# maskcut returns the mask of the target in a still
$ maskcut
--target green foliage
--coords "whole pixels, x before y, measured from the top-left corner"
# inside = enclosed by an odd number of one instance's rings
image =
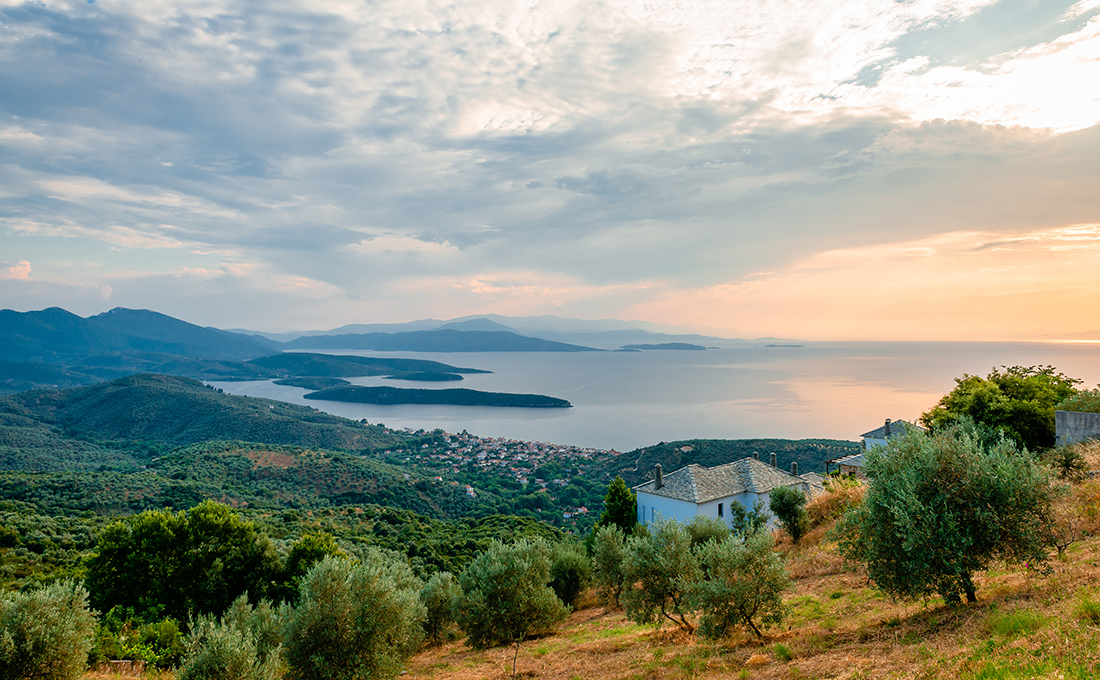
[[[1100,385],[1097,388],[1080,390],[1064,399],[1055,406],[1055,410],[1096,413],[1100,413]]]
[[[769,517],[766,504],[759,499],[754,502],[752,509],[748,511],[741,503],[735,502],[730,504],[731,530],[737,536],[747,537],[764,529],[767,525]]]
[[[324,532],[311,532],[302,536],[294,543],[287,557],[284,565],[281,588],[279,599],[293,603],[296,602],[301,581],[313,566],[328,556],[337,557],[347,557],[346,553],[336,542],[332,535]]]
[[[787,663],[793,658],[793,654],[789,647],[780,643],[776,643],[773,649],[776,657],[780,662]]]
[[[575,605],[581,594],[588,587],[591,577],[591,565],[583,546],[571,541],[565,541],[552,546],[551,576],[550,585],[553,591],[563,603],[571,607]]]
[[[1049,450],[1044,456],[1044,460],[1048,463],[1060,479],[1067,480],[1078,480],[1084,476],[1087,468],[1087,462],[1083,452],[1076,446],[1060,446]]]
[[[95,617],[88,607],[86,589],[72,581],[56,583],[34,591],[0,596],[0,680],[68,680],[77,678],[85,668],[94,633]]]
[[[159,621],[147,622],[133,616],[132,610],[115,606],[103,616],[97,627],[94,646],[90,656],[95,661],[126,659],[144,661],[150,667],[165,669],[177,666],[185,650],[183,637],[178,622],[168,617]]]
[[[426,610],[426,617],[424,623],[424,631],[428,641],[434,644],[440,644],[450,638],[455,624],[455,608],[462,594],[461,589],[451,572],[437,572],[430,577],[420,592],[420,599]]]
[[[613,524],[617,526],[624,532],[629,532],[637,522],[637,503],[635,494],[627,487],[625,482],[620,476],[616,476],[608,486],[604,499],[604,509],[598,522],[598,526]]]
[[[632,535],[626,542],[626,557],[623,567],[627,586],[622,596],[627,617],[637,623],[660,623],[664,617],[689,632],[694,632],[694,628],[685,616],[688,611],[687,589],[700,577],[700,567],[697,558],[691,549],[691,538],[684,526],[674,521],[660,520],[649,525],[649,532]]]
[[[731,534],[731,528],[718,518],[700,515],[695,515],[685,526],[690,538],[691,546],[693,550],[704,544],[713,540],[723,540]],[[730,505],[738,505],[736,502]]]
[[[549,586],[551,564],[550,547],[544,540],[521,540],[508,546],[496,541],[460,574],[459,581],[463,593],[456,611],[456,618],[460,627],[468,636],[469,643],[476,648],[486,648],[506,643],[517,644],[528,635],[546,629],[567,615],[568,609]]]
[[[769,492],[769,509],[777,518],[780,526],[791,536],[793,542],[797,544],[808,529],[808,519],[805,508],[807,501],[806,495],[801,491],[792,487],[778,487]]]
[[[759,637],[763,637],[756,622],[766,625],[775,625],[781,623],[786,613],[781,594],[790,587],[790,582],[780,556],[774,552],[772,536],[764,532],[754,532],[746,538],[731,536],[701,544],[697,551],[702,567],[704,577],[690,586],[689,595],[693,608],[701,612],[700,633],[707,637],[717,638],[725,635],[736,624],[745,624]]]
[[[176,680],[276,680],[282,677],[279,615],[266,601],[254,610],[243,596],[236,600],[227,612],[219,620],[209,615],[200,615],[193,623],[182,665],[175,674]]]
[[[955,379],[956,387],[941,399],[935,407],[921,416],[921,424],[931,429],[942,429],[968,416],[978,423],[995,428],[1014,440],[1018,445],[1033,451],[1047,448],[1055,444],[1054,408],[1075,394],[1075,386],[1081,381],[1058,372],[1051,366],[1013,367],[992,370],[986,378],[966,374]]]
[[[119,605],[132,608],[140,617],[155,612],[180,620],[187,620],[192,613],[211,613],[223,611],[242,593],[249,592],[256,598],[264,597],[269,586],[280,574],[280,564],[272,542],[226,506],[207,501],[185,512],[148,511],[127,520],[110,525],[101,534],[97,553],[89,560],[87,581],[97,609],[106,610]]]
[[[1100,624],[1100,602],[1085,599],[1081,601],[1077,608],[1077,614],[1078,618],[1087,623],[1094,625]]]
[[[592,561],[594,578],[602,600],[608,606],[618,606],[625,582],[624,565],[626,554],[624,533],[618,525],[610,524],[595,529],[592,545]]]
[[[419,598],[422,583],[414,577],[407,565],[378,551],[370,551],[361,563],[339,558],[326,557],[309,572],[302,583],[299,604],[291,615],[286,629],[285,655],[292,679],[351,680],[393,676],[400,670],[400,664],[420,646],[425,609]]]
[[[970,602],[977,598],[972,576],[997,558],[1012,563],[1044,564],[1045,520],[1050,512],[1052,491],[1046,474],[1030,454],[1020,451],[1006,438],[986,450],[972,434],[956,427],[927,435],[914,433],[866,453],[869,486],[864,504],[847,513],[838,526],[841,552],[848,558],[865,562],[876,586],[897,597],[922,597],[937,592],[949,603],[958,602],[962,591]]]

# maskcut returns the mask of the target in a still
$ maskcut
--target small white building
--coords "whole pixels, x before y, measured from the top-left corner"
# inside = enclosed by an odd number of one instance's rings
[[[908,432],[913,431],[925,432],[924,428],[906,421],[886,419],[884,425],[861,435],[861,447],[863,451],[877,447],[884,446],[892,439],[905,436]],[[827,460],[826,465],[826,472],[834,463],[842,474],[849,474],[861,478],[865,478],[864,465],[864,455],[862,452]]]
[[[791,486],[811,495],[824,490],[820,484],[809,478],[789,473],[753,458],[745,458],[712,468],[691,464],[668,474],[663,474],[660,464],[656,465],[654,479],[634,487],[637,499],[638,522],[646,525],[658,518],[688,522],[697,514],[729,520],[731,504],[738,503],[747,510],[751,510],[758,499],[768,506],[770,491],[781,486]],[[774,523],[769,519],[769,528]]]

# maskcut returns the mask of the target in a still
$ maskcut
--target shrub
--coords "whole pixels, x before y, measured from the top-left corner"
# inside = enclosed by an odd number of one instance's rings
[[[78,677],[86,667],[88,655],[92,645],[96,619],[88,607],[88,593],[83,587],[69,580],[50,585],[36,591],[0,596],[0,680],[66,680]]]
[[[427,638],[431,643],[439,644],[449,638],[454,626],[454,609],[462,593],[452,573],[448,572],[437,572],[430,577],[420,592],[420,599],[426,610],[426,617],[424,623],[424,631]]]
[[[722,521],[715,517],[700,515],[695,515],[685,526],[689,536],[692,549],[712,540],[722,540],[730,535],[731,529]],[[730,505],[739,505],[737,502]]]
[[[766,527],[770,516],[765,503],[761,499],[754,502],[752,509],[748,510],[739,502],[730,503],[731,529],[734,534],[741,536],[747,536],[762,530]]]
[[[573,607],[582,593],[588,586],[591,575],[591,567],[590,562],[582,546],[570,543],[565,542],[555,545],[552,551],[551,574],[550,586],[559,599],[568,606]]]
[[[640,533],[627,539],[624,567],[625,582],[628,586],[623,593],[623,600],[628,618],[637,623],[654,623],[666,618],[688,632],[694,632],[694,628],[684,615],[689,612],[686,594],[688,585],[696,581],[699,574],[698,560],[691,550],[690,536],[683,526],[673,521],[659,520],[651,525],[648,533]]]
[[[193,621],[187,641],[187,649],[181,666],[176,673],[176,680],[276,680],[282,676],[281,643],[281,628],[278,613],[264,600],[255,610],[248,604],[247,596],[241,595],[220,619],[207,615],[201,615]]]
[[[624,584],[624,576],[623,565],[625,557],[625,538],[622,530],[616,524],[596,528],[594,533],[592,562],[594,579],[599,590],[601,599],[607,606],[619,606]]]
[[[792,487],[779,487],[772,490],[769,494],[769,508],[779,521],[779,525],[789,534],[793,542],[797,544],[808,528],[808,522],[805,507],[807,499],[803,492]]]
[[[405,563],[375,550],[366,554],[362,563],[340,558],[326,557],[309,571],[302,582],[298,604],[291,614],[286,628],[285,654],[292,679],[350,680],[390,676],[398,671],[402,662],[418,648],[422,639],[425,610],[418,597],[422,586]]]
[[[1077,610],[1078,618],[1092,624],[1100,624],[1100,602],[1089,600],[1083,600],[1079,605]]]
[[[790,587],[790,581],[780,558],[774,551],[772,536],[763,532],[758,532],[745,538],[731,536],[701,545],[697,551],[705,577],[690,584],[688,595],[694,609],[701,612],[700,632],[707,637],[716,638],[724,636],[736,624],[745,624],[759,637],[763,637],[756,622],[771,626],[781,622],[786,613],[781,594]]]
[[[1087,468],[1085,456],[1078,446],[1063,446],[1053,448],[1047,452],[1044,458],[1058,476],[1064,480],[1077,480],[1083,477]]]

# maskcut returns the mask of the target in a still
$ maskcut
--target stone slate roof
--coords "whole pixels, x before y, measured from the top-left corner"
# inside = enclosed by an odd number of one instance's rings
[[[926,431],[921,427],[903,420],[895,420],[890,423],[891,429],[890,438],[901,436],[911,429],[922,432]],[[885,424],[860,436],[864,438],[881,439],[887,439],[885,432]]]
[[[862,453],[851,455],[831,461],[831,463],[838,465],[846,465],[860,468],[864,467],[864,454]]]
[[[692,464],[662,476],[663,485],[661,489],[654,489],[654,479],[636,486],[634,490],[699,504],[720,498],[747,492],[761,494],[781,486],[799,485],[800,490],[806,484],[814,486],[814,481],[795,476],[753,458],[744,458],[739,460],[712,468]]]

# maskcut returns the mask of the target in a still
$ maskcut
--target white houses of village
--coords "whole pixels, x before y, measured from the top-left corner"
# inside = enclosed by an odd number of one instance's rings
[[[758,499],[768,505],[770,491],[781,486],[792,486],[810,495],[823,490],[820,474],[797,475],[797,464],[792,465],[792,474],[775,467],[775,457],[773,453],[771,466],[755,458],[746,458],[711,468],[691,464],[665,475],[658,464],[655,468],[655,479],[633,487],[637,498],[638,522],[648,524],[659,518],[687,522],[697,515],[729,519],[731,504],[738,503],[749,511]]]
[[[886,445],[890,439],[906,436],[909,431],[915,430],[923,432],[924,428],[906,421],[886,419],[884,425],[861,435],[861,448],[865,451],[872,448]],[[832,459],[826,462],[826,473],[828,473],[830,466],[835,464],[842,474],[850,474],[861,478],[865,477],[864,470],[864,454],[860,453]]]

